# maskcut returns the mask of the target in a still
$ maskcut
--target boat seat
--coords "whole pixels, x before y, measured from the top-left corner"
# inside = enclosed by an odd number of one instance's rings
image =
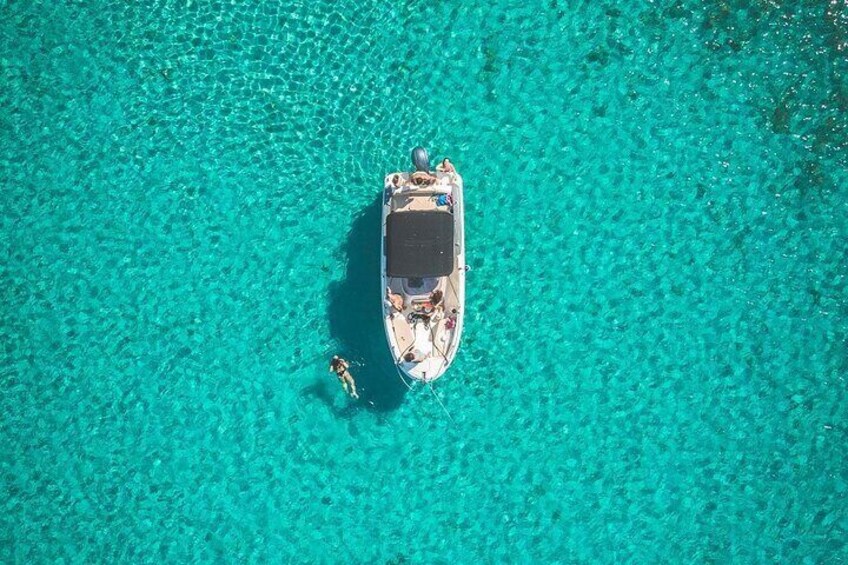
[[[453,186],[449,184],[434,184],[434,185],[422,187],[413,187],[407,186],[395,193],[398,194],[413,196],[429,196],[445,194],[452,194]]]
[[[422,283],[420,286],[411,286],[410,281],[413,279],[405,278],[403,280],[403,292],[414,301],[415,300],[421,298],[428,299],[431,293],[439,287],[439,279],[434,277],[432,278],[424,278],[420,279]]]
[[[415,341],[413,334],[412,329],[406,319],[402,314],[395,312],[391,317],[393,332],[399,348],[401,352],[406,351]]]

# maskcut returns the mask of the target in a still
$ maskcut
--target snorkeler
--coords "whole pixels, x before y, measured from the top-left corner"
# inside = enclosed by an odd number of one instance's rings
[[[335,372],[344,390],[353,398],[358,399],[359,397],[358,393],[357,393],[355,381],[349,371],[350,365],[346,360],[336,355],[334,355],[331,360],[330,367],[331,372]]]

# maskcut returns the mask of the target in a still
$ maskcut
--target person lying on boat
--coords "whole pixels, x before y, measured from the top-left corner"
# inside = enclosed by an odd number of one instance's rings
[[[410,179],[413,184],[417,186],[428,186],[433,184],[437,181],[437,177],[429,172],[421,171],[417,171],[411,175]]]
[[[346,360],[336,355],[331,358],[330,370],[335,372],[344,390],[353,398],[358,399],[359,397],[358,393],[357,393],[355,381],[349,371],[350,365]]]
[[[444,158],[442,162],[436,167],[437,171],[447,173],[456,173],[456,169],[452,163],[448,158]]]
[[[424,356],[417,350],[408,352],[404,355],[403,360],[408,363],[416,363],[420,362],[424,360]]]
[[[404,308],[404,300],[402,295],[395,293],[391,291],[390,287],[386,287],[386,295],[388,304],[397,312],[402,312]]]

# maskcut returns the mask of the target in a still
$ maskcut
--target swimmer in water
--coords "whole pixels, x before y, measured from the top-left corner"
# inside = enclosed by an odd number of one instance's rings
[[[336,355],[334,355],[331,360],[330,367],[330,372],[335,372],[344,390],[353,398],[358,399],[359,397],[358,393],[357,393],[355,381],[349,371],[350,365],[346,360]]]

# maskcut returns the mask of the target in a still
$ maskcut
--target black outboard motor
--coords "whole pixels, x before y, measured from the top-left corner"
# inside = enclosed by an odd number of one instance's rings
[[[430,166],[429,157],[426,149],[420,146],[418,146],[412,149],[412,161],[416,171],[430,172]]]

